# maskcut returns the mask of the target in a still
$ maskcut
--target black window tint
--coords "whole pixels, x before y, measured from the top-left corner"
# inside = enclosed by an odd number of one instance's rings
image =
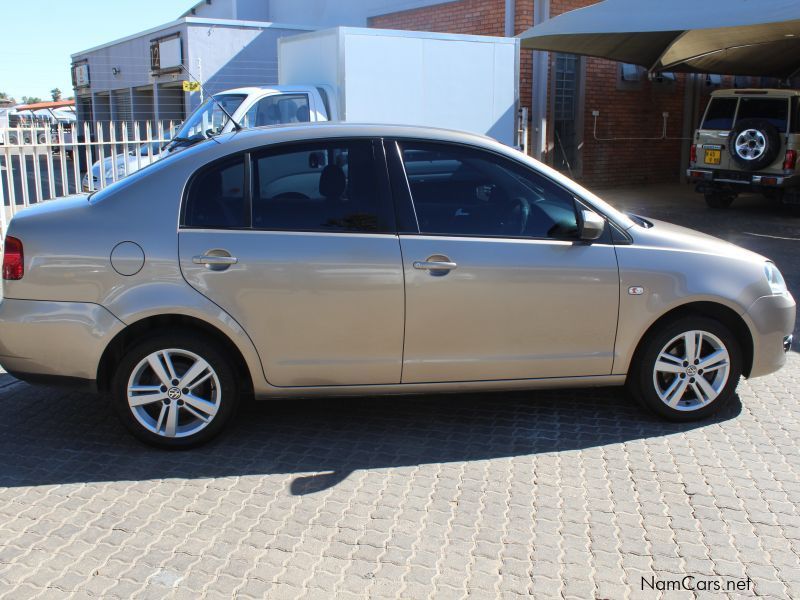
[[[574,238],[578,233],[574,198],[570,193],[546,178],[505,158],[483,151],[459,146],[410,142],[401,144],[404,164],[421,233],[455,235],[551,238]]]
[[[351,142],[319,143],[286,148],[257,157],[254,164],[253,226],[260,229],[315,231],[390,232],[393,223],[379,192],[371,141],[359,140]]]
[[[797,96],[791,99],[791,106],[790,129],[791,133],[800,133],[800,102]]]
[[[195,176],[190,188],[185,209],[184,222],[186,226],[206,228],[240,228],[249,226],[249,212],[245,197],[245,173],[243,156],[236,159],[213,166]]]
[[[728,130],[732,129],[738,98],[712,98],[709,104],[706,116],[702,126],[703,129],[722,130]]]
[[[766,98],[744,97],[740,99],[740,103],[737,121],[744,119],[759,119],[768,121],[777,128],[779,132],[785,132],[787,127],[788,113],[788,108],[789,104],[787,98]]]

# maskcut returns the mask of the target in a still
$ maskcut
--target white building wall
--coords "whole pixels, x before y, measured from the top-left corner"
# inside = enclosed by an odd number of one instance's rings
[[[265,21],[269,20],[269,0],[211,0],[210,3],[203,0],[181,16],[194,16],[202,18],[227,19],[238,20],[252,20]]]

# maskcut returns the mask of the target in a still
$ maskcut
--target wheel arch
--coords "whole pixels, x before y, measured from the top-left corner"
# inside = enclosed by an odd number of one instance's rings
[[[130,324],[117,334],[106,347],[98,364],[97,377],[97,386],[99,391],[108,391],[114,374],[114,367],[120,360],[127,348],[144,337],[155,332],[162,332],[168,329],[190,331],[202,334],[219,343],[225,350],[225,355],[231,357],[244,394],[251,395],[255,392],[251,374],[244,356],[236,345],[226,334],[216,327],[201,319],[183,314],[162,314],[143,318]]]
[[[628,372],[630,373],[632,365],[636,363],[649,337],[667,322],[690,316],[705,316],[718,321],[729,328],[739,343],[742,353],[742,372],[745,377],[749,377],[753,364],[754,352],[754,344],[752,334],[746,322],[737,312],[726,305],[711,301],[694,301],[673,308],[662,315],[651,324],[640,338],[637,344],[629,365]]]

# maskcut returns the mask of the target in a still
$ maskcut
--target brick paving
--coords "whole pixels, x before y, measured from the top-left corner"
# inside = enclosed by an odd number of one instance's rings
[[[754,584],[741,597],[800,598],[800,402],[800,356],[791,354],[790,366],[777,375],[739,384],[740,403],[710,421],[686,425],[666,424],[640,411],[616,389],[413,398],[298,401],[244,406],[228,435],[208,446],[188,452],[159,452],[135,443],[119,426],[101,397],[29,386],[6,377],[0,386],[0,597],[196,598],[200,597],[307,598],[440,598],[473,597],[654,598],[662,595],[642,585],[642,579],[666,582],[688,575],[722,582],[749,577]],[[692,593],[668,592],[664,597],[695,597]]]
[[[740,383],[737,404],[708,421],[681,425],[662,422],[637,408],[618,389],[554,391],[433,397],[341,399],[252,404],[243,407],[227,435],[205,447],[187,452],[161,452],[139,445],[122,430],[102,397],[30,386],[0,374],[0,599],[61,598],[498,598],[800,598],[800,355],[791,353],[788,367],[773,376]],[[688,575],[698,584],[753,581],[749,590],[728,594],[643,589],[643,581],[662,587]],[[791,284],[798,279],[786,251],[781,263]],[[749,223],[736,231],[760,231]]]

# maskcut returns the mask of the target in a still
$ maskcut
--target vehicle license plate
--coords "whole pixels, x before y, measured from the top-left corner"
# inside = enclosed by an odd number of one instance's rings
[[[717,149],[704,149],[704,160],[705,164],[719,165],[721,160],[721,151]]]

